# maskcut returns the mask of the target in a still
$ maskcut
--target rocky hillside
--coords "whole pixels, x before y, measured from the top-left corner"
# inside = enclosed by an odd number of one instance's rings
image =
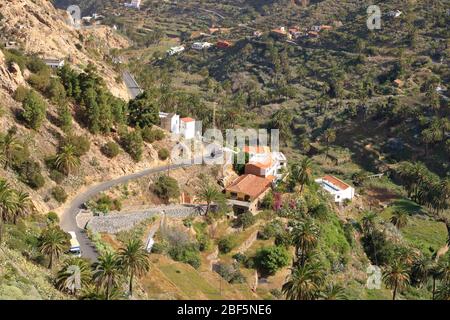
[[[125,85],[121,82],[114,81],[118,76],[111,66],[106,63],[112,48],[120,49],[128,47],[128,41],[106,26],[96,26],[95,28],[76,30],[67,23],[67,15],[64,11],[55,9],[50,1],[40,0],[7,0],[0,3],[0,10],[3,16],[0,20],[1,40],[5,42],[14,41],[27,52],[37,54],[43,58],[67,58],[75,65],[82,67],[90,63],[94,63],[101,74],[106,79],[108,87],[115,96],[125,99],[129,98]]]

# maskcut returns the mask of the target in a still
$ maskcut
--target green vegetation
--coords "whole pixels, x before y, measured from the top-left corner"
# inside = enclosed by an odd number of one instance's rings
[[[168,159],[170,155],[169,149],[168,151],[166,148],[161,148],[163,149],[158,150],[158,158],[163,161]]]
[[[128,153],[129,153],[133,160],[138,161],[142,160],[143,150],[143,140],[141,135],[139,131],[131,131],[133,132],[125,133],[121,138],[121,144],[124,150]]]
[[[56,186],[52,188],[51,193],[55,200],[59,202],[60,203],[64,203],[67,199],[68,196],[64,189],[60,186]]]
[[[23,102],[22,106],[24,110],[21,115],[27,125],[34,130],[38,130],[42,124],[45,118],[47,106],[46,103],[35,91],[31,90],[26,96]]]
[[[110,141],[103,145],[101,150],[103,154],[109,158],[113,158],[120,154],[120,148],[118,144],[114,142]]]
[[[153,192],[159,197],[166,202],[167,202],[171,199],[178,197],[180,193],[180,191],[177,180],[171,177],[164,175],[162,175],[158,177],[156,181],[153,185]]]
[[[276,246],[272,246],[274,247],[269,247],[263,248],[258,251],[255,256],[255,262],[256,266],[259,270],[265,274],[271,275],[276,273],[276,271],[285,266],[289,265],[290,259],[289,254],[284,247]]]

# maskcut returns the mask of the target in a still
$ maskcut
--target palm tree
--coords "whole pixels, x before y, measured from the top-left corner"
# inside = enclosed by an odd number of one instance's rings
[[[73,258],[66,261],[65,262],[61,270],[57,272],[56,283],[56,287],[63,292],[67,292],[71,294],[75,294],[90,284],[92,277],[92,273],[90,265],[86,260],[79,258]]]
[[[120,266],[116,254],[111,252],[107,252],[100,256],[97,262],[93,266],[94,270],[93,277],[94,282],[97,284],[97,288],[101,288],[105,289],[105,296],[106,300],[110,299],[113,288],[117,286],[121,275],[120,272]]]
[[[16,211],[17,207],[16,195],[14,191],[10,186],[4,179],[0,179],[0,243],[2,242],[3,234],[3,223],[9,220],[11,216]]]
[[[433,282],[432,293],[433,291],[433,300],[435,299],[436,289],[436,280],[440,280],[441,283],[445,283],[449,284],[450,282],[450,256],[447,255],[446,258],[445,258],[441,260],[436,264],[432,270]]]
[[[23,147],[21,143],[15,138],[16,132],[16,128],[12,128],[8,130],[8,132],[3,138],[0,142],[0,144],[4,160],[3,159],[4,169],[8,167],[12,159],[14,152],[21,150]]]
[[[312,249],[316,246],[319,236],[319,229],[314,222],[310,219],[306,219],[306,220],[296,224],[293,228],[292,233],[292,239],[294,244],[296,248],[296,255],[300,255],[299,262],[302,267],[305,263],[308,255]]]
[[[51,227],[44,230],[41,235],[39,241],[39,249],[41,253],[49,257],[49,263],[48,268],[52,269],[55,258],[57,260],[61,255],[69,249],[69,241],[67,235],[58,227]]]
[[[386,270],[383,276],[383,280],[388,288],[393,289],[393,300],[396,300],[397,290],[405,286],[410,280],[409,271],[405,264],[399,260],[394,260],[390,266]]]
[[[395,210],[390,220],[392,224],[393,224],[398,228],[396,229],[400,229],[406,226],[408,222],[408,214],[405,210],[399,209],[397,210]]]
[[[325,142],[326,146],[326,150],[325,159],[327,159],[329,155],[329,149],[330,143],[334,142],[336,138],[336,133],[334,129],[328,128],[330,129],[325,130],[325,131],[323,134],[323,138]]]
[[[324,280],[324,269],[320,264],[316,263],[309,263],[305,265],[298,265],[291,269],[291,273],[288,278],[286,283],[283,284],[282,289],[282,293],[290,300],[314,300],[318,298],[320,292],[320,288]]]
[[[432,273],[433,267],[432,262],[429,258],[425,256],[421,256],[416,259],[413,263],[411,273],[411,279],[414,284],[418,284],[420,288],[424,283],[426,283],[429,277]]]
[[[61,150],[56,157],[55,162],[57,169],[68,175],[75,169],[80,166],[80,160],[76,154],[76,151],[74,146],[69,144],[62,147]]]
[[[209,211],[210,211],[211,205],[214,202],[219,202],[223,201],[223,195],[218,188],[213,185],[209,183],[206,183],[201,189],[199,194],[199,198],[201,201],[205,201],[207,203],[207,207],[204,215],[208,215]]]
[[[366,211],[368,212],[365,212],[361,221],[364,233],[369,234],[370,234],[374,231],[376,222],[377,214],[371,211]]]
[[[345,300],[347,299],[344,288],[342,286],[334,284],[335,283],[330,283],[322,290],[320,295],[322,300]]]
[[[300,191],[300,195],[303,191],[304,185],[310,183],[312,179],[312,160],[306,157],[299,163],[297,163],[292,166],[291,173],[291,180],[292,178],[295,183],[300,183],[301,187]]]
[[[4,166],[6,162],[6,157],[4,153],[3,149],[0,149],[0,166]]]
[[[17,218],[22,217],[23,217],[29,214],[32,209],[32,204],[31,199],[28,193],[20,191],[16,191],[16,209],[13,216],[13,223],[16,224],[17,222]]]
[[[127,275],[129,275],[129,293],[131,297],[133,293],[133,279],[135,275],[139,277],[148,272],[150,266],[148,258],[148,253],[142,245],[141,241],[137,239],[133,239],[126,243],[125,247],[119,249],[118,256],[118,262],[122,269],[125,270]]]
[[[437,289],[433,299],[440,300],[450,300],[450,284],[449,282],[445,282],[441,284],[440,285]]]

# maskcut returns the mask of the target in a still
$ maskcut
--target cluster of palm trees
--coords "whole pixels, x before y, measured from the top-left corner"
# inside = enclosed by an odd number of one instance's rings
[[[422,287],[430,282],[431,278],[432,286],[432,300],[450,300],[450,256],[448,255],[439,260],[428,258],[430,257],[419,256],[414,259],[404,259],[404,257],[395,258],[385,269],[383,273],[383,280],[387,288],[392,289],[392,299],[395,300],[397,296],[398,291],[409,285],[414,285],[417,287]]]
[[[408,162],[402,162],[398,168],[398,172],[403,182],[409,198],[422,205],[425,205],[431,209],[437,214],[441,213],[445,209],[449,207],[450,193],[450,178],[446,178],[440,179],[428,170],[424,164],[420,162],[416,162],[412,163]]]
[[[425,156],[428,156],[429,152],[429,146],[437,144],[441,142],[446,142],[446,131],[450,130],[450,120],[445,117],[440,118],[435,116],[427,128],[426,128],[421,132],[422,138],[423,143],[424,141],[425,149]]]
[[[282,288],[282,291],[287,299],[294,300],[340,299],[346,299],[344,291],[342,287],[333,283],[327,283],[326,278],[326,270],[319,260],[317,255],[316,250],[320,237],[320,229],[314,219],[301,212],[297,217],[301,219],[290,221],[290,239],[295,248],[295,258],[291,269],[291,273]]]
[[[57,274],[56,285],[59,290],[72,294],[77,295],[81,294],[81,298],[88,299],[104,299],[108,300],[121,296],[121,292],[120,287],[126,276],[128,279],[128,290],[129,296],[133,296],[133,282],[136,277],[140,277],[149,271],[150,266],[149,259],[149,255],[139,239],[131,239],[124,244],[117,252],[107,252],[101,255],[95,263],[91,266],[86,260],[79,258],[73,258],[65,261],[61,269]]]
[[[28,194],[22,191],[12,188],[10,184],[4,179],[0,179],[0,243],[2,242],[3,234],[3,227],[4,223],[11,223],[16,224],[18,219],[22,217],[26,216],[31,213],[34,209],[31,199]]]
[[[429,283],[431,277],[432,283],[432,293],[433,299],[446,300],[450,299],[450,255],[448,254],[440,259],[437,255],[435,258],[426,256],[411,249],[406,247],[404,248],[397,248],[389,257],[390,261],[380,262],[384,265],[383,276],[383,281],[388,289],[392,289],[392,297],[394,301],[397,297],[399,291],[410,285],[421,287]],[[366,212],[361,221],[363,231],[367,238],[374,240],[377,229],[377,215],[373,212]],[[407,213],[403,210],[396,210],[391,218],[391,222],[398,228],[404,227],[407,223]],[[374,249],[376,251],[385,250],[379,247]],[[377,246],[373,242],[372,246]],[[439,282],[439,286],[435,285]]]

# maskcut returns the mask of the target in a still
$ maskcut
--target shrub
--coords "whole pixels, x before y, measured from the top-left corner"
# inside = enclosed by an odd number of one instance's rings
[[[49,177],[58,184],[60,184],[64,181],[65,177],[65,175],[59,171],[54,169],[50,171]]]
[[[279,233],[275,236],[275,245],[280,246],[287,248],[292,244],[292,240],[291,235],[289,232],[283,230],[283,232]]]
[[[30,90],[27,88],[23,86],[18,86],[16,90],[13,97],[17,102],[21,102],[22,103],[25,99]]]
[[[94,201],[90,201],[89,205],[88,205],[94,212],[98,212],[107,213],[111,211],[120,211],[122,208],[122,204],[120,200],[118,199],[114,199],[109,196],[105,194],[101,194],[98,199]]]
[[[46,217],[48,224],[58,224],[59,222],[59,217],[56,212],[51,211],[49,212],[48,212]]]
[[[118,144],[114,142],[110,141],[108,142],[102,146],[101,150],[104,155],[110,158],[113,158],[117,156],[120,152],[120,148]]]
[[[245,278],[236,266],[221,263],[217,266],[216,271],[218,274],[228,282],[234,284],[239,283],[243,283],[245,282]]]
[[[152,143],[156,141],[155,132],[151,127],[144,127],[146,128],[142,129],[142,138],[143,138],[145,142]]]
[[[283,233],[283,227],[281,222],[277,220],[269,223],[264,226],[263,230],[259,230],[258,237],[263,240],[267,240],[278,235],[279,234]]]
[[[26,124],[31,128],[35,130],[39,129],[45,119],[47,106],[44,100],[34,91],[30,91],[26,96],[22,104],[24,110],[22,113],[22,117]]]
[[[121,142],[122,146],[127,153],[129,153],[133,160],[138,161],[142,160],[143,148],[143,140],[141,135],[139,131],[135,131],[133,132],[127,133],[121,138]]]
[[[233,260],[234,258],[238,263],[242,263],[245,262],[247,258],[244,254],[241,253],[237,253],[232,256]]]
[[[165,148],[163,148],[158,151],[158,156],[160,160],[166,160],[170,155],[169,151]]]
[[[253,225],[256,221],[257,219],[251,212],[247,211],[238,216],[237,221],[237,226],[241,226],[244,230],[249,227]]]
[[[194,245],[196,244],[187,244],[175,245],[170,248],[168,252],[169,256],[176,261],[180,261],[189,264],[196,269],[200,267],[201,261],[198,248]]]
[[[66,103],[63,102],[58,108],[57,113],[58,111],[58,125],[63,131],[67,133],[71,131],[72,125],[72,119],[73,121],[72,115]]]
[[[258,269],[264,273],[269,275],[273,275],[280,269],[288,265],[290,260],[289,254],[287,250],[283,247],[277,246],[268,247],[262,248],[258,250],[255,256],[255,263]]]
[[[264,197],[261,202],[260,206],[264,209],[272,209],[273,207],[274,201],[274,197],[272,192],[268,192]]]
[[[62,104],[65,102],[66,98],[66,93],[65,89],[63,85],[59,80],[59,79],[52,78],[47,88],[46,89],[46,95],[50,98],[53,103],[58,104]]]
[[[38,57],[33,55],[28,60],[26,64],[26,67],[33,73],[37,73],[46,69],[48,69],[48,68],[44,61]]]
[[[167,243],[163,242],[156,242],[158,243],[154,243],[152,247],[151,252],[157,254],[162,254],[166,252],[168,248]]]
[[[218,245],[219,251],[224,254],[229,253],[235,246],[235,244],[233,240],[229,235],[228,237],[224,237],[219,240]]]
[[[161,175],[154,184],[153,186],[153,190],[156,195],[162,199],[167,202],[172,198],[175,198],[179,196],[180,192],[177,180],[171,177],[165,175]]]
[[[78,135],[70,134],[65,137],[65,138],[63,142],[63,146],[70,145],[74,146],[75,156],[80,157],[86,154],[87,154],[90,149],[90,141],[88,137],[84,135]]]
[[[51,75],[50,70],[43,70],[39,72],[40,73],[30,75],[30,76],[27,81],[29,82],[32,87],[42,93],[46,93],[48,88],[50,85]]]
[[[203,252],[203,251],[207,251],[211,246],[211,241],[207,235],[203,234],[199,236],[198,235],[197,239],[199,247],[199,250]]]
[[[52,188],[51,193],[55,200],[59,202],[60,203],[64,203],[67,199],[67,194],[64,189],[60,186],[56,186]]]
[[[17,170],[22,181],[34,189],[38,189],[44,186],[45,180],[41,173],[41,169],[38,163],[28,159],[26,160],[17,167]]]

